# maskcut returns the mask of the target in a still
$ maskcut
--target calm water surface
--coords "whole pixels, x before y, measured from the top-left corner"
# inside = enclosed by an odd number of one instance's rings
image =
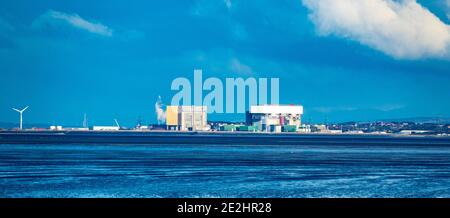
[[[269,146],[177,145],[0,145],[0,197],[446,197],[450,197],[450,146],[323,146]]]

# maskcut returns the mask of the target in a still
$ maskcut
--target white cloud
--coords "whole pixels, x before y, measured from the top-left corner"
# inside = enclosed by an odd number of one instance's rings
[[[224,0],[224,2],[227,8],[230,9],[232,6],[231,0]]]
[[[310,18],[314,23],[319,34],[324,36],[331,35],[335,35],[354,40],[399,59],[415,59],[431,57],[450,57],[450,27],[442,21],[427,9],[423,7],[414,0],[399,0],[399,1],[387,0],[302,0],[303,4],[310,10]]]
[[[315,107],[311,109],[313,110],[322,113],[327,113],[339,111],[353,111],[358,110],[358,108],[347,106],[337,106],[335,107]]]
[[[109,37],[113,35],[113,30],[110,28],[98,22],[89,21],[81,17],[77,14],[69,14],[57,11],[51,10],[49,10],[44,14],[39,17],[37,22],[39,23],[44,22],[48,22],[52,23],[55,21],[61,21],[70,25],[76,28],[80,29],[96,34]]]
[[[384,105],[376,106],[375,109],[378,110],[385,112],[393,111],[394,110],[398,110],[404,108],[405,106],[401,104],[386,104]]]
[[[450,21],[450,0],[446,0],[447,12],[447,16]]]
[[[231,32],[234,39],[239,40],[244,40],[248,39],[248,33],[245,27],[240,23],[236,22],[235,24],[231,25]]]
[[[253,72],[252,68],[249,66],[240,62],[237,58],[232,58],[230,62],[231,62],[230,64],[231,68],[230,66],[232,72],[242,74],[252,74]]]

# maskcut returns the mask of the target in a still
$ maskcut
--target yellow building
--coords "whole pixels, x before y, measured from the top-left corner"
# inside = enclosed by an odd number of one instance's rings
[[[166,125],[168,130],[194,131],[202,131],[207,129],[207,106],[167,106],[166,111]]]
[[[166,109],[166,125],[169,126],[177,126],[178,124],[178,106],[167,106]]]

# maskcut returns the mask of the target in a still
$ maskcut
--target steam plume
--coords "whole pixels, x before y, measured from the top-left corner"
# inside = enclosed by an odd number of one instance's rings
[[[161,96],[158,96],[158,99],[156,103],[155,104],[155,110],[157,117],[158,124],[160,124],[165,123],[166,115],[166,114],[163,108],[163,104],[161,98]]]

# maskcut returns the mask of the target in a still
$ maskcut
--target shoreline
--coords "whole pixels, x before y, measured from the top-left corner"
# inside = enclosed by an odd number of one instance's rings
[[[328,145],[332,144],[343,145],[374,145],[378,144],[385,145],[450,145],[450,136],[428,135],[409,135],[387,134],[346,134],[302,133],[276,133],[254,132],[191,132],[169,131],[138,131],[132,130],[110,131],[46,131],[24,130],[22,131],[0,131],[0,144],[159,144],[163,145],[168,144],[196,144],[200,145],[205,144],[240,145]]]
[[[307,133],[299,132],[267,132],[259,131],[255,132],[247,131],[202,131],[160,130],[39,130],[27,129],[25,130],[0,130],[0,135],[5,133],[10,134],[14,133],[21,134],[30,134],[35,133],[40,134],[51,133],[55,134],[68,133],[91,133],[98,134],[102,133],[115,134],[124,134],[128,133],[135,134],[153,134],[157,133],[164,134],[182,134],[191,135],[195,134],[204,135],[271,135],[284,135],[317,136],[321,135],[326,136],[376,136],[399,137],[446,137],[450,138],[450,134],[410,134],[388,133],[348,133],[344,132],[340,133],[322,132],[311,132]]]

